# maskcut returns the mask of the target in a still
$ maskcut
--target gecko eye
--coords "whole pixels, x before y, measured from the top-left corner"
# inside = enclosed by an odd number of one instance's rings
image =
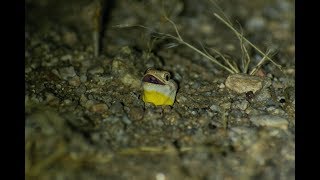
[[[164,75],[165,80],[168,81],[170,78],[170,74],[166,73]]]

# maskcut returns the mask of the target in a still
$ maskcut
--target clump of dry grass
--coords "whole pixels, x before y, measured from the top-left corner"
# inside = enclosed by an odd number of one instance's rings
[[[239,40],[242,53],[242,59],[241,64],[237,64],[234,60],[230,60],[224,56],[221,52],[218,51],[213,48],[209,48],[216,54],[214,56],[208,52],[205,47],[201,45],[202,49],[197,48],[184,40],[180,34],[178,29],[175,23],[165,15],[164,19],[168,21],[173,27],[175,31],[175,35],[155,31],[148,27],[140,25],[121,25],[115,26],[119,28],[134,27],[141,27],[148,30],[155,34],[159,36],[155,37],[159,39],[167,38],[175,40],[179,44],[185,45],[196,52],[228,72],[232,74],[241,73],[245,73],[250,75],[254,75],[257,70],[268,61],[272,63],[282,71],[282,67],[273,60],[272,60],[270,56],[273,51],[269,50],[265,53],[247,39],[243,35],[243,34],[236,30],[228,19],[223,18],[216,13],[213,13],[215,17],[228,27],[228,28],[232,30]],[[256,66],[255,65],[249,72],[249,66],[251,62],[251,59],[246,48],[245,43],[249,45],[257,51],[263,57]],[[221,59],[216,59],[217,54]]]

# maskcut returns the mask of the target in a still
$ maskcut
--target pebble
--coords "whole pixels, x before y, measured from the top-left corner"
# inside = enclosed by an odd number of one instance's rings
[[[89,70],[88,72],[93,75],[97,74],[101,74],[104,73],[104,69],[103,68],[99,66],[100,67],[96,67]]]
[[[213,111],[220,112],[221,111],[220,107],[214,104],[210,106],[210,109]]]
[[[233,108],[239,109],[243,111],[246,110],[249,104],[250,103],[246,100],[241,100],[243,101],[235,101],[232,105]]]
[[[59,70],[60,76],[62,79],[67,80],[68,78],[76,76],[76,71],[75,73],[74,67],[71,66],[69,67],[60,68]]]
[[[112,72],[117,75],[120,79],[121,82],[127,86],[129,86],[133,88],[138,89],[141,87],[141,80],[140,78],[136,76],[134,72],[132,72],[134,68],[129,65],[131,64],[126,64],[126,63],[120,60],[115,59],[112,63]]]
[[[221,104],[220,103],[220,107],[221,107],[225,110],[230,109],[231,105],[231,103],[230,102],[226,102]]]
[[[279,116],[271,115],[258,115],[250,117],[250,120],[254,125],[259,126],[263,126],[274,127],[284,129],[286,130],[288,128],[288,124],[289,124],[287,120],[286,119]]]
[[[76,33],[71,31],[68,31],[63,34],[63,39],[64,43],[65,43],[70,46],[74,46],[78,41],[77,35]]]
[[[60,75],[57,69],[52,69],[52,71],[50,71],[58,77],[60,77]]]
[[[142,120],[144,116],[144,112],[143,108],[139,107],[132,107],[129,112],[128,115],[131,120],[136,121]]]
[[[225,84],[221,83],[219,86],[220,89],[224,89],[225,88]]]
[[[260,16],[256,16],[252,18],[251,18],[247,21],[246,26],[248,30],[253,32],[256,31],[260,30],[264,28],[266,24],[264,19]]]
[[[188,101],[188,99],[184,96],[178,93],[176,99],[177,102],[180,103],[184,103]]]
[[[262,89],[259,93],[257,93],[254,99],[255,101],[264,103],[265,102],[271,99],[271,95],[268,89],[266,88]]]
[[[119,115],[123,114],[124,111],[123,106],[120,102],[115,102],[110,108],[111,113],[114,114],[119,114]]]
[[[182,116],[178,113],[174,111],[165,116],[166,121],[170,123],[170,125],[177,125],[179,120],[181,117]]]
[[[244,126],[236,126],[230,128],[230,131],[228,131],[228,134],[230,138],[234,145],[236,145],[237,150],[241,151],[249,147],[256,141],[257,137],[257,131],[256,129]]]
[[[124,115],[121,120],[123,120],[121,121],[127,125],[130,125],[131,123],[130,119],[125,115]]]
[[[129,67],[125,64],[126,63],[120,60],[116,59],[112,61],[112,72],[117,75],[123,74],[127,72],[128,68]]]
[[[87,76],[85,75],[81,75],[80,77],[80,81],[83,83],[87,81]]]
[[[87,101],[83,101],[84,107],[86,107],[88,109],[92,107],[95,103],[93,100],[86,100]],[[82,99],[84,100],[86,99]]]
[[[103,114],[104,113],[109,109],[107,105],[102,103],[97,103],[99,104],[95,104],[91,106],[90,110],[93,112]]]
[[[75,76],[71,78],[68,82],[71,86],[78,87],[81,83],[79,76]]]
[[[238,93],[244,93],[250,91],[251,91],[254,93],[259,90],[263,87],[263,79],[255,76],[252,76],[244,74],[231,74],[227,79],[225,83],[226,87]]]
[[[46,100],[47,102],[52,101],[56,99],[58,99],[53,95],[55,94],[50,93],[46,93],[45,96],[46,96]]]
[[[63,61],[71,60],[72,58],[73,57],[69,54],[62,56],[61,59]]]
[[[126,74],[125,75],[120,78],[122,79],[120,79],[122,83],[133,88],[138,89],[140,88],[141,84],[141,83],[140,79],[135,76],[131,74],[128,73]]]
[[[270,114],[277,115],[281,115],[279,116],[284,115],[286,115],[286,112],[283,110],[272,106],[267,108],[266,107],[266,111],[270,113]]]
[[[74,92],[79,96],[81,96],[86,92],[87,88],[84,84],[82,84],[77,88],[75,88]]]

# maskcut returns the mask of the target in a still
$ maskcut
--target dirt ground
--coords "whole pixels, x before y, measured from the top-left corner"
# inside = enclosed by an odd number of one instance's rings
[[[213,1],[172,0],[168,1],[154,0],[129,0],[107,1],[73,0],[68,1],[26,0],[25,47],[25,175],[26,179],[152,179],[160,180],[189,179],[217,180],[222,179],[295,179],[295,79],[294,0],[253,1],[247,0]],[[213,15],[227,16],[235,28],[262,51],[272,50],[272,60],[282,66],[281,70],[269,60],[252,76],[240,74],[241,78],[229,83],[225,80],[235,76],[189,47],[169,38],[165,38],[160,33],[175,35],[174,27],[164,17],[169,18],[176,24],[181,36],[188,43],[202,51],[206,50],[222,63],[223,59],[214,53],[214,48],[242,69],[241,61],[245,56],[235,33]],[[174,104],[170,106],[156,106],[142,100],[141,80],[146,70],[151,67],[170,72],[172,79],[179,85]],[[101,51],[96,57],[93,37],[96,27],[98,2],[104,2],[101,27]],[[251,71],[264,56],[245,43],[251,61],[249,67]],[[244,92],[237,92],[236,86],[242,88]]]

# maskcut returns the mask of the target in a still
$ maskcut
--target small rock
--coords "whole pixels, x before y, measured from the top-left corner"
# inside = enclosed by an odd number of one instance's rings
[[[140,107],[132,107],[131,109],[130,107],[129,115],[128,113],[129,118],[133,120],[134,121],[138,121],[142,119],[143,119],[144,113],[143,109]]]
[[[81,83],[79,76],[75,76],[71,78],[68,82],[71,86],[78,87]]]
[[[115,75],[120,75],[125,73],[127,72],[129,68],[127,64],[121,60],[116,59],[112,61],[112,73],[117,74]]]
[[[75,89],[75,93],[79,96],[81,96],[86,92],[87,88],[84,84],[82,84],[77,88]]]
[[[100,113],[100,114],[104,113],[108,110],[108,106],[106,104],[100,103],[99,104],[95,104],[91,106],[90,110],[93,112]]]
[[[283,116],[286,115],[286,112],[283,110],[279,108],[277,108],[273,106],[266,108],[266,111],[270,113],[270,114]]]
[[[270,92],[267,88],[263,88],[259,93],[257,93],[254,99],[255,101],[260,102],[267,102],[265,101],[271,100],[271,96]]]
[[[126,124],[126,125],[130,125],[131,123],[130,119],[125,115],[122,117],[122,122]]]
[[[219,86],[220,89],[224,89],[225,87],[225,86],[222,82]]]
[[[266,75],[266,74],[264,70],[260,68],[260,69],[257,70],[254,74],[255,76],[262,77],[262,78],[267,76]]]
[[[229,111],[230,116],[232,116],[234,118],[238,119],[242,117],[243,115],[242,111],[241,111],[238,109],[231,109],[231,111]]]
[[[231,105],[231,103],[230,102],[227,102],[220,104],[220,107],[223,108],[223,111],[229,109],[230,109]]]
[[[201,85],[199,82],[195,82],[193,83],[192,83],[191,87],[194,89],[199,89]]]
[[[247,21],[246,26],[249,31],[254,31],[252,32],[260,30],[264,28],[266,24],[264,19],[262,19],[264,18],[260,16],[256,16],[252,18],[251,18]]]
[[[104,73],[104,69],[103,68],[99,66],[100,67],[95,67],[89,70],[88,72],[93,75],[96,74],[100,74]]]
[[[95,103],[93,100],[86,100],[87,101],[83,101],[82,105],[83,103],[84,106],[85,107],[88,109],[92,107]],[[82,99],[84,100],[86,99]]]
[[[254,125],[259,126],[266,126],[279,128],[287,130],[286,129],[288,128],[288,124],[289,124],[287,120],[286,119],[279,116],[269,115],[256,115],[251,117],[250,120]]]
[[[68,31],[63,34],[63,39],[64,43],[65,43],[70,46],[73,46],[78,42],[78,38],[76,33],[71,31]]]
[[[72,100],[69,99],[65,99],[62,104],[67,105],[71,105],[72,104]]]
[[[47,102],[52,101],[56,99],[58,99],[53,95],[55,94],[50,93],[46,93],[45,96],[46,96],[46,100]]]
[[[119,77],[121,82],[124,84],[133,88],[139,89],[141,86],[141,79],[137,76],[136,72],[135,67],[131,66],[130,64],[126,64],[125,62],[121,60],[115,59],[112,63],[112,73]]]
[[[86,102],[88,101],[87,97],[83,94],[81,94],[80,97],[80,105],[84,107],[86,107]]]
[[[184,103],[188,101],[188,99],[184,96],[178,93],[176,97],[176,101],[179,103]]]
[[[242,110],[242,111],[246,110],[249,104],[250,103],[246,100],[241,100],[243,101],[237,101],[232,104],[232,107],[238,109]]]
[[[165,116],[166,121],[170,123],[170,125],[176,125],[181,117],[182,116],[178,113],[174,111],[173,112],[166,115]]]
[[[115,102],[110,108],[111,113],[113,114],[122,115],[124,111],[123,106],[120,102]]]
[[[73,57],[69,54],[62,56],[61,59],[63,61],[71,60],[72,58]]]
[[[53,69],[51,72],[56,75],[56,76],[60,78],[60,75],[57,69]]]
[[[244,74],[231,74],[227,79],[225,83],[226,87],[238,93],[244,93],[250,91],[251,91],[254,93],[259,90],[263,87],[263,79],[256,76],[252,76]]]
[[[212,111],[219,112],[221,111],[219,106],[218,106],[214,104],[210,106],[210,108]]]
[[[68,78],[76,76],[76,71],[75,73],[74,67],[70,66],[71,67],[60,68],[59,71],[60,75],[62,79],[67,80]]]
[[[125,75],[120,78],[122,79],[120,79],[122,83],[133,88],[138,89],[141,87],[141,80],[133,75],[128,73],[126,74]]]
[[[85,75],[81,75],[80,77],[80,81],[83,83],[87,81],[87,76]]]

